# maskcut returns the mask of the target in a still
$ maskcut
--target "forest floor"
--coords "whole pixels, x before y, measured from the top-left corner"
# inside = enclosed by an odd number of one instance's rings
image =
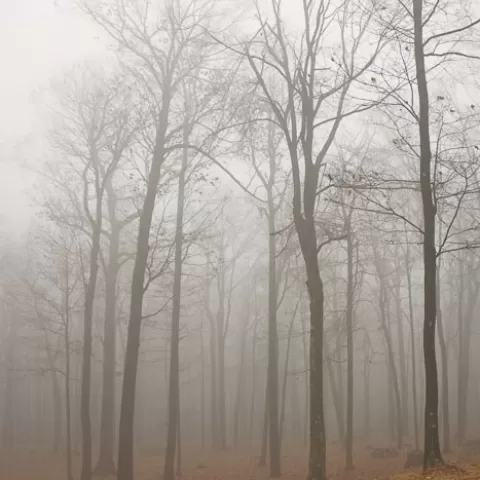
[[[446,459],[453,467],[430,473],[425,477],[421,475],[420,469],[403,470],[405,460],[402,456],[394,459],[372,459],[369,450],[358,448],[355,460],[355,471],[345,472],[343,466],[343,453],[332,451],[329,455],[329,475],[332,480],[396,480],[414,480],[422,478],[434,479],[480,480],[480,462],[480,458],[469,459],[471,463],[462,462],[454,455]],[[266,480],[268,476],[268,467],[258,467],[258,455],[228,451],[223,453],[186,451],[183,455],[182,480]],[[0,480],[65,480],[65,462],[61,455],[35,453],[36,452],[14,452],[7,455],[0,453]],[[282,467],[282,480],[306,479],[306,451],[285,448]],[[136,480],[157,480],[162,477],[163,463],[162,456],[139,456],[136,461]],[[74,466],[75,478],[79,469],[77,455]]]

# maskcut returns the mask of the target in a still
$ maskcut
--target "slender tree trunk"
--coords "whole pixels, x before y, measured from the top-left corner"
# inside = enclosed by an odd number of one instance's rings
[[[90,267],[88,283],[86,288],[84,318],[83,355],[83,359],[81,379],[81,402],[80,411],[82,434],[82,445],[81,480],[90,480],[92,475],[92,449],[91,416],[90,406],[91,398],[91,368],[93,311],[98,269],[98,258],[100,250],[101,223],[102,215],[102,197],[97,190],[97,207],[95,223],[93,228],[92,237],[92,244],[90,256]]]
[[[414,424],[415,447],[416,451],[420,449],[419,442],[419,430],[418,407],[417,382],[416,375],[417,377],[416,364],[416,349],[415,334],[414,321],[413,304],[412,293],[411,270],[409,252],[409,247],[407,244],[407,256],[406,261],[407,267],[406,272],[408,292],[409,315],[411,347],[412,367],[412,392]]]
[[[63,341],[64,339],[65,357],[65,401],[66,423],[66,440],[67,480],[73,480],[72,453],[72,427],[71,404],[71,363],[70,340],[70,305],[69,296],[68,292],[65,296],[65,301],[64,316],[65,320]],[[68,277],[67,278],[67,292],[69,287]]]
[[[261,448],[260,458],[259,459],[258,466],[265,466],[266,464],[267,451],[268,441],[268,425],[269,419],[268,410],[269,404],[268,399],[269,391],[268,384],[269,380],[267,375],[266,389],[265,392],[265,400],[264,415],[263,428]]]
[[[327,346],[325,346],[326,356],[326,360],[325,360],[327,372],[328,380],[329,380],[336,417],[339,434],[340,443],[344,449],[345,447],[345,430],[344,417],[342,414],[340,407],[339,395],[336,383],[334,370],[330,356]]]
[[[250,442],[254,441],[253,440],[254,429],[255,413],[255,406],[256,384],[256,354],[257,334],[258,320],[257,309],[257,305],[255,305],[255,316],[252,343],[252,385],[251,389],[250,422],[250,429],[249,427],[250,435]],[[256,287],[256,284],[253,285]]]
[[[217,336],[215,323],[213,319],[210,319],[210,349],[211,371],[211,394],[210,398],[211,402],[211,424],[212,446],[217,449],[219,445],[218,436],[218,416],[217,401],[218,397],[217,386],[217,363],[216,338]]]
[[[279,423],[278,382],[279,378],[278,357],[277,307],[277,282],[276,267],[275,214],[273,195],[273,185],[269,185],[268,192],[268,226],[269,240],[268,244],[269,254],[269,289],[268,312],[268,384],[269,392],[268,397],[269,403],[269,407],[268,411],[269,415],[269,443],[270,477],[277,478],[281,476],[281,471]]]
[[[201,397],[201,440],[202,450],[206,449],[205,448],[205,356],[204,333],[204,319],[202,316],[201,333],[201,393],[200,391]]]
[[[436,290],[438,334],[439,338],[440,351],[442,370],[442,410],[443,432],[443,451],[446,453],[450,453],[451,449],[450,440],[450,425],[449,402],[448,373],[448,357],[446,341],[443,328],[442,312],[440,299],[441,297],[441,285],[440,281],[441,261],[441,257],[439,257],[436,276]],[[439,236],[441,236],[441,229],[439,229]]]
[[[12,372],[14,365],[14,348],[15,340],[13,332],[13,319],[9,318],[8,320],[9,324],[6,337],[6,349],[5,366],[6,364],[4,395],[3,405],[2,438],[2,449],[4,452],[11,451],[14,446],[14,402]],[[5,312],[6,308],[4,303],[3,309],[4,318],[6,318]]]
[[[370,435],[370,416],[371,418],[370,410],[370,373],[371,359],[369,355],[369,343],[365,346],[364,369],[364,435],[367,439]]]
[[[281,407],[280,419],[279,428],[279,432],[280,444],[282,444],[284,423],[286,406],[286,396],[288,376],[288,372],[290,355],[292,336],[293,328],[299,301],[297,301],[291,321],[289,327],[287,340],[287,344],[285,356],[284,372],[282,388]]]
[[[97,476],[108,476],[117,473],[113,458],[114,454],[114,429],[115,407],[115,383],[116,361],[116,285],[118,270],[118,263],[120,232],[119,226],[115,220],[115,204],[109,206],[109,214],[112,227],[110,235],[109,256],[106,274],[105,310],[102,375],[103,385],[101,411],[100,434],[100,444],[99,457],[93,474]],[[108,192],[109,205],[113,202],[112,195]]]
[[[423,337],[426,387],[425,407],[424,446],[424,469],[444,463],[440,449],[438,422],[438,378],[435,349],[436,309],[436,258],[435,235],[435,219],[436,211],[433,199],[431,183],[431,147],[429,125],[429,101],[425,62],[423,30],[423,0],[413,0],[414,34],[414,41],[416,72],[419,103],[420,166],[420,178],[424,223],[423,251],[424,255],[424,333]]]
[[[465,284],[464,279],[463,261],[459,260],[459,272],[458,276],[459,280],[459,285],[457,302],[458,308],[458,376],[457,421],[457,443],[460,445],[465,442],[466,424],[466,412],[468,407],[467,398],[467,389],[468,379],[465,375],[465,363],[466,338],[464,324],[465,326],[465,321],[463,309],[464,293]]]
[[[384,334],[387,349],[388,366],[390,373],[393,391],[393,397],[396,408],[396,430],[397,448],[401,450],[403,443],[403,426],[401,406],[401,399],[400,390],[393,348],[389,323],[387,320],[388,311],[387,294],[387,287],[385,284],[384,272],[379,262],[377,253],[376,255],[377,261],[377,269],[380,280],[380,310],[381,324]]]
[[[354,252],[353,243],[353,235],[351,229],[350,218],[346,221],[347,239],[347,296],[346,319],[347,349],[347,414],[346,435],[345,466],[346,470],[353,470],[353,402],[354,384],[353,369],[354,365],[353,332],[353,302],[354,298],[353,257]]]
[[[218,416],[219,420],[218,424],[219,434],[218,441],[219,439],[219,448],[223,450],[227,449],[226,430],[226,402],[225,379],[225,334],[223,329],[224,315],[223,307],[221,309],[222,313],[218,314],[223,320],[217,320],[223,324],[217,327],[218,362]],[[225,300],[222,298],[221,303]]]
[[[164,142],[168,119],[170,93],[167,88],[163,93],[163,107],[160,113],[155,148],[147,185],[147,190],[142,211],[140,217],[136,251],[131,288],[130,315],[129,320],[121,403],[119,429],[118,469],[117,480],[133,480],[134,460],[134,419],[136,384],[143,305],[145,270],[148,256],[150,231],[157,192],[160,179],[161,169],[164,159]]]
[[[396,280],[395,297],[395,302],[397,326],[397,335],[399,354],[399,362],[401,394],[401,406],[403,426],[403,431],[408,435],[409,426],[408,409],[408,390],[407,373],[405,350],[402,307],[401,300],[401,281],[399,272],[398,271]]]
[[[46,350],[47,354],[48,364],[51,371],[52,380],[52,392],[54,424],[53,447],[53,452],[57,453],[59,449],[61,440],[62,422],[63,413],[62,410],[62,403],[60,385],[58,374],[56,370],[51,347],[46,330],[43,330]]]
[[[183,225],[185,200],[186,172],[188,164],[188,153],[186,148],[183,148],[182,165],[179,177],[178,198],[176,222],[175,251],[175,264],[173,294],[170,358],[170,363],[168,413],[167,443],[164,472],[164,480],[174,480],[175,474],[174,464],[175,460],[175,450],[177,443],[177,435],[179,435],[180,416],[179,407],[180,402],[179,363],[180,319],[182,281],[183,249]],[[184,142],[188,144],[188,124],[184,125]]]
[[[245,380],[245,361],[246,345],[247,329],[245,325],[242,331],[240,343],[240,363],[238,371],[238,377],[234,415],[234,445],[236,449],[239,444],[240,431],[241,427],[241,421],[244,416],[245,410],[244,400]]]

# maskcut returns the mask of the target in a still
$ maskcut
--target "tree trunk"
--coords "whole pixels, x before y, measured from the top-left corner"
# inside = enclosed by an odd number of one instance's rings
[[[63,413],[62,410],[62,403],[60,385],[58,374],[56,370],[55,363],[49,339],[46,330],[43,330],[46,350],[49,368],[51,371],[52,391],[54,424],[53,447],[53,452],[57,453],[59,449],[61,440],[62,422]]]
[[[136,251],[131,288],[130,315],[129,319],[123,383],[122,390],[119,430],[118,471],[117,480],[133,480],[134,458],[134,419],[136,384],[143,305],[145,272],[148,256],[150,231],[155,203],[164,157],[164,141],[167,127],[169,104],[169,92],[164,90],[163,99],[163,108],[160,115],[154,154],[148,179],[146,196],[140,217]]]
[[[254,327],[252,335],[252,382],[251,393],[250,418],[250,429],[249,427],[250,435],[250,442],[254,441],[253,440],[254,429],[255,413],[255,406],[256,384],[256,353],[257,335],[258,319],[257,310],[257,306],[255,303],[255,314]],[[254,288],[256,288],[256,284],[254,282]]]
[[[118,263],[120,232],[120,228],[114,219],[115,209],[114,205],[109,207],[112,229],[110,235],[109,256],[105,280],[106,285],[105,298],[105,314],[103,342],[103,368],[102,372],[103,388],[102,394],[99,459],[93,473],[97,476],[107,476],[116,474],[116,469],[113,458],[114,454],[114,429],[115,407],[115,385],[116,363],[116,285],[118,270]],[[113,200],[109,191],[109,203]]]
[[[403,427],[403,431],[408,435],[409,426],[408,409],[408,386],[406,369],[405,347],[403,323],[403,319],[401,299],[401,281],[399,272],[398,271],[396,277],[395,302],[397,326],[397,335],[399,354],[400,379],[401,393],[401,406]]]
[[[268,384],[269,392],[268,397],[269,403],[269,407],[268,411],[269,415],[269,443],[270,477],[277,478],[281,476],[280,456],[279,413],[278,395],[279,391],[278,382],[279,378],[278,357],[277,307],[277,280],[276,269],[275,212],[273,194],[273,185],[269,185],[268,192],[268,228],[269,240],[268,244],[269,260],[268,335]]]
[[[338,390],[335,379],[335,375],[332,363],[328,349],[326,345],[325,346],[326,356],[326,360],[325,360],[328,378],[332,395],[333,402],[335,411],[339,435],[340,442],[343,448],[345,448],[345,429],[344,418],[341,411]]]
[[[310,359],[309,363],[310,387],[310,394],[309,403],[310,407],[308,480],[326,480],[326,444],[324,410],[323,360],[324,312],[324,291],[318,263],[317,241],[315,227],[314,210],[315,202],[312,198],[316,189],[313,185],[315,178],[312,172],[306,172],[305,177],[306,182],[305,187],[305,218],[299,213],[299,209],[294,206],[294,220],[305,264],[307,276],[307,286],[310,302]],[[294,198],[294,204],[298,204],[299,199]]]
[[[269,402],[268,403],[269,388],[268,384],[269,380],[267,375],[266,387],[265,392],[265,405],[264,412],[263,431],[262,436],[261,451],[258,466],[265,466],[266,464],[267,451],[268,441],[268,428],[269,416],[268,412]]]
[[[441,290],[440,276],[441,266],[441,258],[439,258],[437,267],[436,288],[437,314],[438,331],[442,371],[442,410],[443,432],[443,451],[446,453],[450,453],[451,449],[450,440],[450,426],[449,403],[448,372],[448,359],[447,346],[443,328],[442,312],[440,299],[441,297],[440,289]],[[441,229],[439,229],[439,237],[441,234]]]
[[[419,441],[419,428],[417,396],[416,363],[416,353],[415,334],[414,321],[413,304],[412,293],[411,270],[409,252],[409,247],[407,244],[406,271],[408,293],[409,315],[411,347],[412,367],[412,392],[414,423],[415,450],[420,450]]]
[[[6,338],[6,349],[5,364],[6,368],[3,407],[2,436],[2,450],[6,452],[12,450],[14,446],[14,403],[12,371],[14,367],[14,348],[15,340],[13,330],[13,319],[9,318],[10,314],[5,315],[6,311],[6,307],[4,303],[3,308],[4,318],[8,318],[8,324]]]
[[[167,442],[164,473],[164,480],[174,480],[175,474],[174,461],[175,463],[175,451],[177,443],[177,436],[179,433],[179,421],[180,416],[179,407],[180,402],[179,363],[180,317],[182,281],[183,249],[183,225],[185,196],[186,172],[188,164],[188,153],[186,148],[183,148],[182,165],[179,177],[178,198],[176,221],[175,252],[175,264],[173,294],[170,359],[168,414]],[[184,142],[188,144],[188,125],[184,124]]]
[[[218,416],[217,401],[218,397],[217,386],[217,363],[216,338],[217,336],[215,323],[213,319],[209,317],[210,329],[210,343],[211,377],[211,390],[210,394],[211,406],[211,425],[212,445],[214,448],[218,448]]]
[[[98,269],[98,258],[100,251],[100,245],[102,210],[102,197],[97,190],[97,205],[95,222],[92,233],[92,245],[90,255],[90,266],[89,277],[86,289],[85,300],[84,323],[83,348],[83,359],[81,379],[81,402],[80,411],[82,435],[82,445],[81,480],[90,480],[92,475],[92,444],[90,404],[91,400],[91,371],[93,311]]]
[[[346,318],[347,352],[347,396],[346,435],[345,466],[346,470],[353,470],[353,398],[354,388],[353,369],[354,365],[353,332],[353,303],[354,299],[353,256],[354,252],[353,243],[353,235],[351,229],[351,221],[349,217],[346,222],[347,240],[347,295]]]
[[[290,355],[292,335],[293,328],[299,301],[298,299],[292,316],[292,318],[289,327],[288,334],[286,351],[285,355],[284,374],[283,378],[281,404],[281,410],[279,426],[279,431],[280,445],[282,444],[284,423],[286,406],[286,396],[288,376],[288,372]]]
[[[423,336],[426,390],[425,405],[424,448],[424,469],[444,463],[440,449],[438,422],[438,378],[435,349],[436,309],[436,258],[435,235],[435,218],[436,212],[432,194],[431,179],[431,152],[429,122],[429,101],[425,62],[423,30],[423,0],[413,0],[415,62],[419,103],[420,166],[420,185],[421,189],[424,223],[423,253],[424,259],[424,331]]]
[[[71,362],[70,339],[70,306],[69,283],[69,278],[68,271],[67,269],[66,290],[64,301],[64,326],[63,337],[65,352],[65,383],[64,388],[65,388],[66,440],[66,448],[67,480],[73,480],[72,453],[72,427],[71,404]]]
[[[238,371],[238,376],[234,416],[234,445],[236,449],[239,444],[240,430],[241,420],[244,416],[245,410],[244,400],[245,380],[245,361],[246,345],[247,329],[244,324],[241,335],[240,346],[240,363]],[[247,320],[248,322],[248,315]]]

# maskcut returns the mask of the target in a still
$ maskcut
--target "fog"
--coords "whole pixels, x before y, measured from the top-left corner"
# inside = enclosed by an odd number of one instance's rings
[[[90,480],[97,477],[137,480],[149,478],[307,478],[311,480],[372,478],[459,464],[468,470],[480,454],[479,406],[479,308],[480,114],[478,79],[480,12],[474,2],[420,1],[262,1],[239,4],[226,0],[58,0],[19,0],[0,4],[0,55],[3,61],[0,103],[0,479]]]

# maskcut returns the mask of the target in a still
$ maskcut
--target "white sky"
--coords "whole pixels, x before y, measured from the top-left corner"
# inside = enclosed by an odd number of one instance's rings
[[[38,112],[32,98],[33,94],[47,84],[54,75],[58,75],[63,69],[82,61],[86,56],[91,57],[98,49],[98,35],[91,23],[71,9],[56,7],[54,0],[0,0],[0,57],[1,61],[0,90],[0,232],[18,234],[25,230],[31,213],[29,193],[33,176],[22,167],[23,160],[27,154],[29,163],[41,154],[34,149],[36,127],[34,123],[38,121]]]

